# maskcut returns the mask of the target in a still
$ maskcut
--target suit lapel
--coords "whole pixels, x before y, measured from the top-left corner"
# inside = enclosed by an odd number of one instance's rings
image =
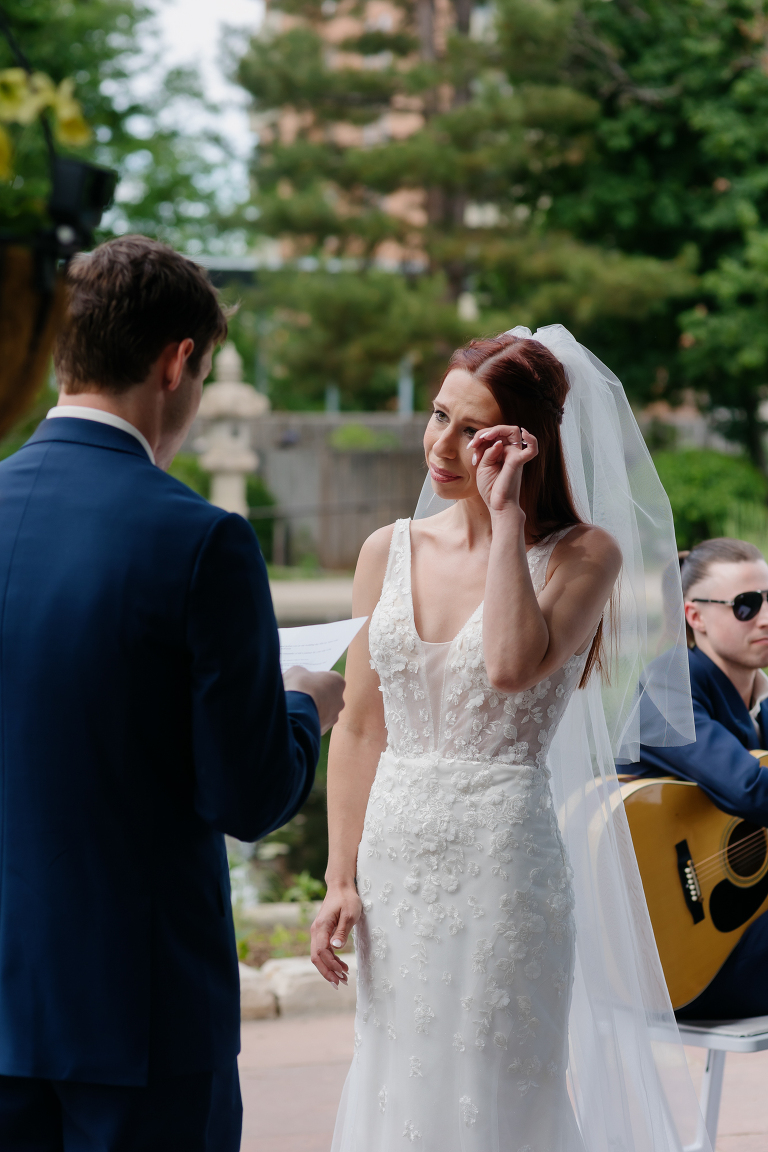
[[[697,662],[705,669],[718,688],[723,704],[730,714],[728,721],[720,719],[740,740],[747,749],[755,749],[761,746],[749,711],[737,690],[729,678],[703,653],[698,649],[694,649],[692,654]],[[768,728],[764,729],[768,735]],[[765,719],[768,720],[768,712]]]

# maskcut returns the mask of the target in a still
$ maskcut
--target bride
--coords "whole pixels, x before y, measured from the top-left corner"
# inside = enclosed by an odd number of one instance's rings
[[[427,519],[401,520],[373,534],[361,550],[354,586],[354,615],[371,617],[348,650],[346,707],[332,735],[328,768],[329,852],[327,895],[312,929],[312,958],[323,976],[336,985],[347,980],[348,966],[337,953],[354,926],[359,969],[355,1053],[336,1127],[333,1152],[387,1152],[411,1144],[431,1152],[580,1152],[601,1149],[677,1148],[663,1105],[647,1086],[638,1103],[649,1115],[637,1124],[638,1076],[650,1085],[653,1064],[643,1010],[642,984],[659,999],[659,972],[615,975],[618,965],[653,968],[655,952],[645,916],[624,950],[618,925],[601,991],[591,985],[587,952],[577,964],[576,909],[582,895],[568,856],[573,826],[561,833],[563,782],[551,781],[550,748],[574,692],[596,682],[607,663],[605,616],[627,549],[606,529],[577,500],[560,428],[575,373],[543,341],[585,353],[565,330],[555,325],[531,338],[527,330],[473,342],[452,356],[423,439],[431,486],[444,510]],[[605,864],[636,888],[626,899],[644,907],[614,804],[595,798],[595,751],[577,747],[587,725],[583,719],[569,744],[570,757],[587,763],[580,805],[566,788],[570,809],[583,809],[584,843],[597,811],[606,830],[599,848]],[[581,1080],[567,1085],[574,979],[578,969],[576,1005],[582,1003]],[[605,928],[604,908],[586,928],[592,945]],[[601,1126],[588,1117],[595,1103],[607,1112]],[[599,1010],[613,979],[617,1002]],[[667,1000],[655,1014],[673,1029]],[[606,1077],[596,1088],[593,1065],[603,1062]],[[608,1096],[625,1094],[612,1119]],[[589,860],[590,884],[601,870],[596,857]],[[571,1064],[580,1064],[571,1035]],[[611,785],[602,766],[605,795]]]

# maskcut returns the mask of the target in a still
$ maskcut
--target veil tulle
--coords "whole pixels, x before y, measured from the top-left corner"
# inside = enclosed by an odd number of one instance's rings
[[[567,471],[581,519],[609,530],[622,548],[623,566],[607,628],[615,656],[607,686],[594,675],[586,688],[573,694],[549,753],[554,801],[575,879],[576,965],[569,1027],[570,1039],[569,1081],[573,1103],[587,1152],[679,1152],[701,1134],[700,1113],[662,971],[620,793],[614,760],[637,761],[641,736],[640,704],[644,696],[655,707],[643,707],[642,742],[660,747],[695,741],[679,571],[671,508],[618,378],[559,324],[535,332],[518,326],[510,334],[543,343],[564,365],[570,386],[561,428]],[[451,505],[432,492],[428,477],[414,517],[431,516]]]

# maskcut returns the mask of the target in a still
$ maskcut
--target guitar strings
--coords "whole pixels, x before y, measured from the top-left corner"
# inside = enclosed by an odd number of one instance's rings
[[[718,872],[720,867],[720,863],[724,858],[733,863],[737,863],[743,858],[749,856],[755,846],[746,842],[751,839],[765,834],[758,831],[742,841],[731,849],[722,849],[717,853],[701,862],[701,866],[693,862],[699,879],[706,878]],[[719,861],[712,865],[710,861]]]
[[[745,853],[749,853],[755,845],[752,842],[762,837],[765,842],[766,833],[764,829],[760,829],[739,841],[734,846],[721,849],[712,856],[705,858],[700,862],[700,867],[712,861],[727,855],[732,858],[741,856]]]
[[[704,859],[697,867],[697,872],[701,871],[701,875],[711,873],[713,867],[709,862],[726,858],[737,861],[750,854],[756,845],[749,842],[761,837],[765,840],[765,833],[762,829],[739,842],[731,848],[722,849],[712,856]],[[718,866],[714,865],[715,871]]]
[[[753,833],[742,839],[732,849],[725,848],[697,863],[694,860],[697,875],[700,880],[716,874],[719,869],[718,864],[712,864],[713,861],[720,861],[724,858],[737,862],[750,854],[755,846],[753,842],[760,838],[766,843],[766,829],[758,829]]]
[[[755,831],[739,841],[730,850],[731,855],[738,854],[749,845],[751,850],[750,842],[760,837],[766,838],[767,829],[763,828],[759,828]],[[713,860],[717,859],[728,853],[729,849],[727,847],[718,851],[709,857],[704,858],[695,866],[701,867]]]

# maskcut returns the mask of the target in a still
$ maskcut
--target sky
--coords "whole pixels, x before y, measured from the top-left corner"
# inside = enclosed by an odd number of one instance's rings
[[[163,64],[165,68],[181,64],[192,65],[199,70],[206,94],[222,109],[215,119],[216,128],[229,140],[233,150],[243,163],[234,167],[232,178],[238,182],[245,179],[244,163],[253,146],[254,140],[248,125],[246,93],[227,80],[220,58],[222,34],[226,26],[255,31],[260,25],[264,10],[263,0],[149,0],[148,5],[155,12],[158,31],[163,44]]]

